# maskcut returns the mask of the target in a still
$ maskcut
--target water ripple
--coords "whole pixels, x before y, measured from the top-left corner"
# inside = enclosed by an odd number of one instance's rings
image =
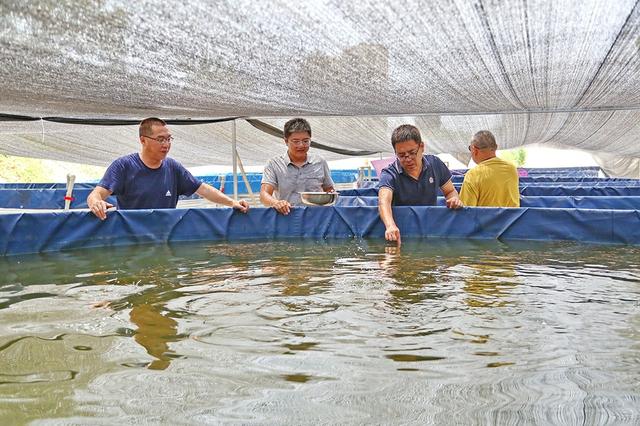
[[[233,424],[452,424],[639,424],[640,400],[640,248],[591,246],[569,243],[505,243],[490,241],[406,240],[400,251],[380,241],[274,241],[153,245],[0,259],[0,352],[0,413],[10,413],[12,422],[186,424],[190,423]]]

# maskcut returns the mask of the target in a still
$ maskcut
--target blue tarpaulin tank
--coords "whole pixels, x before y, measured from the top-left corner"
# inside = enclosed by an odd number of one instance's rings
[[[86,211],[34,213],[13,213],[0,215],[0,254],[7,255],[63,250],[63,249],[188,241],[289,238],[384,238],[384,227],[379,218],[377,207],[306,207],[294,208],[290,215],[284,216],[269,208],[255,208],[244,214],[228,209],[177,209],[112,211],[104,222]],[[443,207],[395,207],[394,217],[404,237],[493,239],[516,240],[569,240],[598,243],[640,244],[640,210],[518,208],[514,209],[490,208],[466,208],[454,211]]]

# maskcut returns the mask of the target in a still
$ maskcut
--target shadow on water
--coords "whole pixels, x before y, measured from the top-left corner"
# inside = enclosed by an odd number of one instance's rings
[[[217,421],[242,418],[253,409],[271,418],[261,403],[277,388],[292,399],[282,405],[289,414],[304,403],[281,386],[304,386],[310,399],[318,399],[318,393],[377,414],[379,420],[401,418],[419,407],[432,407],[431,421],[446,421],[446,412],[463,407],[464,418],[472,423],[482,418],[504,419],[506,400],[532,411],[520,421],[541,421],[535,407],[548,402],[528,389],[556,389],[555,398],[568,400],[575,411],[578,391],[592,395],[593,402],[585,409],[592,419],[600,419],[589,410],[603,402],[602,389],[636,400],[639,392],[632,387],[639,375],[624,372],[637,361],[639,349],[640,248],[591,246],[569,243],[506,243],[495,241],[406,240],[399,249],[378,240],[328,241],[266,241],[159,245],[75,251],[0,259],[0,397],[0,412],[15,416],[18,403],[31,407],[16,418],[24,422],[45,417],[72,417],[82,414],[77,402],[89,399],[95,407],[124,405],[115,386],[126,386],[129,380],[171,380],[164,391],[184,394],[190,386],[233,411],[212,417]],[[176,420],[177,407],[147,393],[138,403],[159,414],[158,421]],[[421,396],[414,405],[394,401],[394,396],[409,398],[406,382]],[[627,407],[618,399],[608,401],[614,411]],[[602,346],[614,338],[620,346],[620,351]],[[195,414],[199,403],[190,400],[184,403]],[[353,395],[367,394],[372,404],[365,404]],[[485,411],[468,401],[486,401]],[[101,417],[105,411],[97,407],[90,415]],[[607,385],[617,379],[621,385],[614,390]]]

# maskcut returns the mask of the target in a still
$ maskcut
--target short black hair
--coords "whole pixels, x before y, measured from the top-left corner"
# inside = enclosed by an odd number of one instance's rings
[[[292,133],[299,132],[308,132],[309,136],[312,135],[311,131],[311,127],[308,121],[303,118],[293,118],[285,123],[284,128],[284,138],[287,139]]]
[[[155,117],[151,117],[145,119],[140,122],[139,129],[139,136],[147,136],[152,133],[152,126],[156,125],[165,126],[167,125],[165,121],[159,118]]]
[[[422,143],[421,137],[419,129],[415,126],[408,124],[404,124],[397,127],[393,132],[391,138],[392,145],[395,149],[396,144],[399,143],[411,140],[413,140],[419,144]]]

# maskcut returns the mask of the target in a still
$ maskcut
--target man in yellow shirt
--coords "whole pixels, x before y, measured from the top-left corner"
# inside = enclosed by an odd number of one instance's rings
[[[466,173],[460,194],[460,199],[466,206],[499,207],[520,207],[519,190],[519,179],[517,169],[513,164],[496,157],[497,146],[494,135],[488,131],[484,130],[476,133],[473,137],[469,148],[473,161],[478,165]]]

